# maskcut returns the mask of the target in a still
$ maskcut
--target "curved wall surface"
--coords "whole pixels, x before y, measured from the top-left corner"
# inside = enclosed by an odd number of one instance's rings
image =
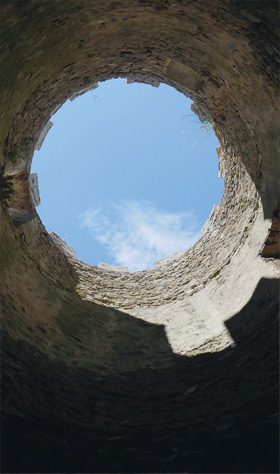
[[[253,0],[249,2],[220,0],[190,1],[147,0],[121,1],[87,0],[9,1],[2,1],[1,30],[1,232],[2,434],[2,472],[278,472],[278,337],[279,273],[279,91],[277,80],[279,59],[278,2]],[[150,271],[122,273],[94,267],[78,260],[47,233],[36,212],[31,186],[30,168],[34,149],[39,147],[53,114],[65,101],[94,87],[97,82],[116,77],[152,84],[167,83],[193,99],[193,109],[202,121],[211,119],[220,142],[225,164],[225,187],[221,204],[211,215],[203,237],[185,254]]]

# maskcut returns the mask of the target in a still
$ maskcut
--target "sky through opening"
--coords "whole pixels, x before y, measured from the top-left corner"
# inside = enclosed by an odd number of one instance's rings
[[[51,119],[54,124],[47,136],[40,151],[34,154],[32,171],[38,173],[41,204],[37,210],[47,230],[54,231],[76,250],[76,257],[95,266],[100,262],[128,266],[130,271],[134,271],[153,268],[153,262],[179,250],[186,251],[202,236],[200,230],[209,215],[214,204],[220,204],[224,180],[218,177],[218,163],[216,148],[219,144],[215,134],[203,129],[197,117],[190,109],[191,100],[169,86],[162,84],[157,88],[142,84],[128,84],[121,78],[100,83],[98,88],[64,104]]]

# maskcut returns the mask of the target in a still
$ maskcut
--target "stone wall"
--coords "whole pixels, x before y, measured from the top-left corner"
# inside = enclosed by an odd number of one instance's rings
[[[277,426],[278,414],[278,298],[279,276],[278,229],[279,169],[278,146],[279,129],[278,46],[278,2],[270,0],[233,1],[221,0],[189,1],[149,0],[119,1],[87,0],[25,1],[6,0],[2,2],[1,23],[1,174],[13,177],[15,193],[10,201],[1,203],[0,238],[2,366],[2,442],[3,472],[279,472]],[[89,265],[76,259],[65,247],[57,245],[42,224],[33,205],[29,184],[31,162],[34,150],[42,142],[52,114],[66,101],[95,86],[98,82],[115,77],[157,85],[165,82],[193,99],[193,107],[202,121],[211,119],[222,148],[226,169],[224,194],[221,202],[202,238],[184,255],[150,271],[136,272],[114,272]]]

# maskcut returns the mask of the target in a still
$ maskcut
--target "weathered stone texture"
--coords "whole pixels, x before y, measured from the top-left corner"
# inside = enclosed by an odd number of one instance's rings
[[[98,268],[109,271],[113,271],[121,273],[125,273],[128,272],[128,267],[126,266],[121,266],[108,264],[100,262],[98,266]]]
[[[50,121],[47,122],[47,123],[40,133],[36,142],[35,149],[35,150],[39,151],[40,150],[45,139],[49,131],[53,125],[54,124]]]
[[[73,257],[75,254],[75,250],[66,242],[57,234],[53,231],[50,231],[49,234],[52,239],[62,250],[67,256],[69,256]]]
[[[155,267],[158,267],[166,265],[171,262],[175,260],[178,260],[182,255],[183,257],[183,252],[180,250],[177,251],[171,254],[166,257],[155,262],[154,263]]]
[[[13,177],[15,194],[0,209],[1,330],[3,338],[2,383],[3,472],[231,472],[279,472],[277,427],[278,397],[278,282],[278,227],[279,171],[278,2],[273,0],[205,0],[201,1],[137,0],[90,0],[22,1],[4,0],[1,6],[1,66],[0,159],[1,173]],[[65,245],[58,245],[46,231],[36,212],[29,184],[31,161],[35,147],[41,143],[52,115],[66,100],[94,87],[97,83],[115,77],[156,85],[166,83],[193,98],[193,107],[202,121],[211,119],[220,143],[226,168],[224,193],[218,211],[214,213],[202,238],[184,255],[150,271],[123,273],[91,266],[76,259]]]
[[[30,188],[31,200],[34,206],[35,207],[39,206],[41,202],[40,197],[39,188],[38,177],[37,173],[30,173],[29,178],[29,184]]]

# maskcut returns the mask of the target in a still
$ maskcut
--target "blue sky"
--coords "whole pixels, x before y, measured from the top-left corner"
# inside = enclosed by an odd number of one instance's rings
[[[38,173],[41,203],[37,210],[47,230],[53,230],[76,250],[76,257],[90,264],[97,265],[101,262],[128,266],[131,271],[153,268],[153,262],[179,249],[185,251],[202,236],[200,231],[214,204],[220,204],[224,181],[218,177],[218,161],[216,151],[219,142],[213,133],[203,130],[197,117],[190,109],[191,100],[167,85],[162,85],[158,88],[142,84],[127,84],[123,78],[100,83],[98,88],[84,94],[72,102],[67,101],[51,119],[54,124],[47,136],[40,151],[34,154],[32,171]]]

